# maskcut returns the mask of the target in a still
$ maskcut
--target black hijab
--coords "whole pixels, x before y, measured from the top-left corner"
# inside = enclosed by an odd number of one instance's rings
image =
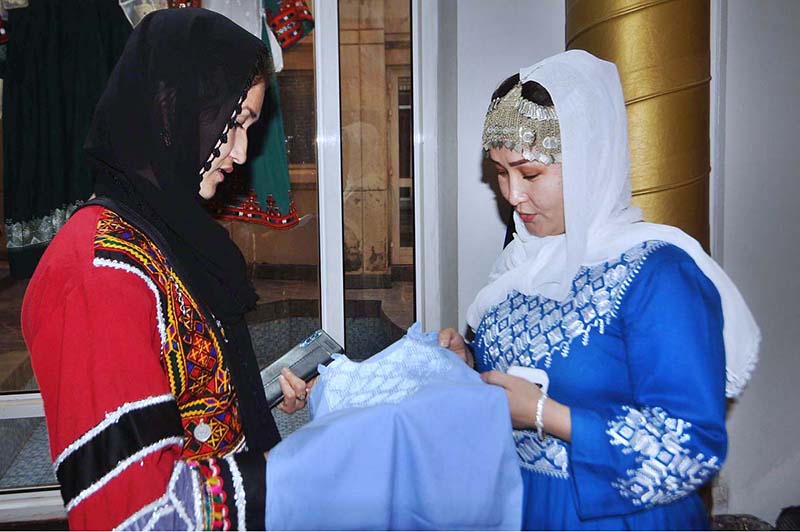
[[[156,11],[143,19],[133,32],[98,103],[85,147],[88,160],[98,171],[95,190],[99,199],[147,234],[157,243],[199,302],[225,330],[223,350],[238,396],[243,428],[250,450],[266,451],[281,439],[266,401],[244,313],[254,308],[258,297],[248,278],[245,260],[225,229],[212,219],[198,193],[203,171],[218,153],[218,145],[227,139],[228,129],[254,79],[272,76],[268,52],[262,42],[224,16],[202,9],[188,8]]]

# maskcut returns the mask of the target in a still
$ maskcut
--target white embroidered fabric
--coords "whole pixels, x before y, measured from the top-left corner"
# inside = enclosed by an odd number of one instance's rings
[[[540,441],[535,431],[525,430],[514,430],[513,435],[521,467],[534,472],[548,475],[553,477],[565,479],[569,478],[569,457],[567,448],[561,440],[551,436],[546,437],[544,441]]]
[[[83,202],[79,201],[55,209],[45,216],[31,220],[11,223],[8,219],[5,226],[8,248],[19,248],[42,244],[50,241],[75,211]]]
[[[417,391],[418,389],[452,368],[454,361],[443,353],[440,347],[422,341],[414,337],[414,327],[408,335],[371,359],[363,362],[355,362],[343,355],[334,355],[335,360],[326,368],[321,368],[319,387],[323,390],[323,400],[330,412],[348,408],[374,406],[381,404],[396,404]]]
[[[612,446],[620,446],[623,454],[638,453],[639,468],[627,471],[627,479],[619,478],[612,484],[622,496],[629,499],[637,506],[648,506],[670,503],[696,490],[720,469],[719,459],[714,456],[705,457],[701,452],[692,457],[691,451],[682,445],[691,440],[690,430],[693,424],[682,419],[669,417],[663,409],[658,407],[639,410],[624,405],[624,414],[609,422],[608,434]]]

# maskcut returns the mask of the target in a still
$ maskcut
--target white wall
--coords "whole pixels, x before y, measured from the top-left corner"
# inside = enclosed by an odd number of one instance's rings
[[[729,454],[722,476],[722,485],[727,484],[729,513],[751,513],[774,524],[780,508],[800,504],[800,344],[800,151],[800,57],[800,3],[795,0],[748,1],[728,2],[724,112],[724,186],[723,265],[749,303],[762,330],[761,361],[748,388],[733,407],[728,418]]]
[[[481,136],[484,116],[491,95],[501,81],[524,67],[564,50],[565,28],[565,0],[504,0],[502,4],[483,0],[458,0],[457,5],[457,96],[457,136],[457,151],[451,154],[441,151],[439,157],[453,157],[457,160],[458,188],[452,191],[451,198],[457,195],[458,214],[458,323],[447,324],[464,330],[467,309],[477,292],[485,285],[490,268],[502,248],[505,231],[493,190],[484,179],[482,168]]]

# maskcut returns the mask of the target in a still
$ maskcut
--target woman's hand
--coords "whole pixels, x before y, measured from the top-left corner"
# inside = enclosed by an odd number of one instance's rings
[[[505,389],[507,395],[511,417],[512,426],[517,429],[536,429],[536,411],[537,403],[542,394],[538,386],[524,379],[495,370],[480,374],[485,383],[499,386]],[[542,416],[542,421],[545,432],[553,435],[566,442],[571,442],[571,415],[568,407],[549,398],[545,400]]]
[[[280,386],[284,396],[283,400],[277,407],[287,414],[291,414],[305,407],[307,403],[307,397],[316,382],[316,378],[307,383],[297,376],[288,368],[284,368],[278,378]]]
[[[470,349],[467,345],[462,335],[452,328],[447,328],[439,331],[438,337],[439,345],[452,351],[469,366],[474,368],[474,358]]]
[[[512,422],[512,426],[517,429],[535,429],[536,405],[542,393],[538,386],[524,379],[495,370],[480,374],[485,383],[500,386],[506,390]]]

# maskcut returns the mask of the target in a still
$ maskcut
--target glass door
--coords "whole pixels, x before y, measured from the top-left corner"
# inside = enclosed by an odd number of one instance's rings
[[[412,141],[413,120],[411,30],[411,3],[407,1],[366,0],[352,1],[339,1],[339,60],[340,70],[343,237],[346,336],[346,351],[352,359],[365,359],[400,338],[415,320],[414,259],[414,217]]]

